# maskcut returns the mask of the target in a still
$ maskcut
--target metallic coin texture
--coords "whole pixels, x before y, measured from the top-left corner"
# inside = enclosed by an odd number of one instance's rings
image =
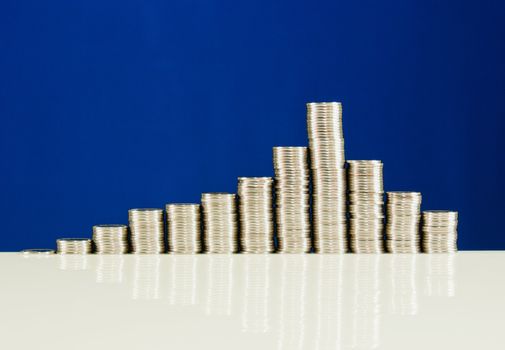
[[[163,211],[162,209],[154,208],[143,208],[139,209],[129,209],[129,223],[131,234],[131,239],[132,253],[137,254],[159,254],[165,252],[164,232]]]
[[[384,218],[383,205],[383,165],[381,161],[375,160],[349,160],[348,165],[349,214],[349,224],[350,244],[352,252],[357,253],[382,253],[384,250],[383,233],[383,222]]]
[[[57,246],[57,252],[60,254],[92,254],[92,242],[90,239],[82,238],[62,238],[56,240]]]
[[[203,193],[201,197],[203,220],[205,252],[213,254],[226,254],[238,252],[238,229],[236,203],[236,194],[228,193]]]
[[[458,251],[457,240],[458,212],[454,211],[438,210],[429,210],[427,211],[423,211],[422,218],[423,225],[422,226],[422,245],[424,253],[450,253]]]
[[[421,193],[417,192],[387,192],[387,212],[386,235],[386,248],[389,253],[416,253],[420,252],[420,234],[419,225],[421,216],[420,211],[422,199]]]
[[[96,254],[124,254],[128,253],[129,248],[128,241],[128,227],[125,225],[94,225],[93,228],[93,241],[95,245],[95,250]]]
[[[270,177],[239,177],[238,182],[239,216],[240,222],[240,241],[242,253],[271,253],[275,251],[274,239],[272,196],[273,179]]]
[[[166,204],[167,237],[164,231],[164,210],[158,208],[132,209],[128,211],[128,225],[93,225],[93,240],[81,238],[65,238],[57,240],[57,254],[91,254],[95,248],[97,254],[160,254],[166,251],[175,254],[188,254],[209,253],[218,254],[243,253],[247,254],[282,253],[345,253],[349,250],[354,253],[381,253],[385,250],[391,253],[444,253],[457,251],[457,238],[458,212],[438,210],[421,211],[422,194],[418,192],[395,191],[387,192],[386,218],[384,204],[383,163],[379,160],[346,160],[342,119],[342,104],[338,102],[311,102],[306,104],[306,122],[309,147],[273,147],[274,177],[239,177],[237,193],[201,193],[201,204],[183,203]],[[28,255],[45,255],[55,253],[49,249],[27,249],[20,253]]]
[[[347,250],[346,183],[344,143],[342,124],[342,105],[338,102],[324,102],[320,103],[307,103],[307,124],[310,154],[310,160],[312,175],[312,214],[314,251],[320,253],[345,253]]]
[[[25,255],[50,255],[55,254],[55,250],[53,249],[38,248],[34,249],[25,249],[19,252],[22,254]]]
[[[200,204],[187,204],[166,204],[168,237],[168,249],[170,253],[181,254],[194,254],[201,253],[202,250],[201,237]]]
[[[277,239],[278,243],[277,252],[282,253],[306,253],[311,251],[311,244],[310,209],[309,185],[309,180],[310,176],[307,162],[308,152],[307,147],[273,147],[273,161],[275,174],[276,206]]]

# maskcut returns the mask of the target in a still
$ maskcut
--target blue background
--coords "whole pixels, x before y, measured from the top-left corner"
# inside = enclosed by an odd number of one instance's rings
[[[460,249],[505,249],[505,184],[504,152],[505,148],[505,1],[309,1],[121,0],[51,1],[1,0],[0,11],[0,190],[0,250],[17,250],[30,247],[54,247],[56,238],[64,236],[90,236],[93,223],[126,223],[129,207],[162,207],[166,202],[198,201],[202,191],[235,191],[237,176],[272,175],[271,147],[275,145],[306,145],[305,102],[338,100],[344,104],[344,128],[347,159],[383,159],[386,190],[422,190],[424,208],[460,210]]]

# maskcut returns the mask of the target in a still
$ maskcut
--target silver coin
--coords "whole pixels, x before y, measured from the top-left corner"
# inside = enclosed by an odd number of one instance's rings
[[[165,252],[165,241],[163,215],[163,210],[158,208],[142,208],[138,209],[129,209],[129,223],[131,234],[131,243],[132,253],[137,254],[159,254]]]
[[[125,225],[120,225],[115,224],[111,225],[97,225],[93,226],[93,241],[95,245],[95,252],[98,254],[124,254],[128,253],[129,248],[128,241],[128,227]]]
[[[338,102],[324,102],[320,103],[307,103],[307,124],[310,153],[310,160],[312,176],[312,202],[313,206],[312,213],[314,251],[320,253],[345,253],[347,249],[346,202],[346,173],[344,168],[345,162],[344,141],[342,127],[342,105]]]
[[[204,238],[205,252],[213,254],[226,254],[238,252],[238,220],[236,206],[236,194],[228,193],[203,193],[201,197],[203,220]]]
[[[421,250],[419,225],[420,223],[420,211],[422,199],[421,193],[417,192],[412,192],[392,191],[387,193],[387,212],[386,235],[386,247],[389,253],[417,253]]]
[[[168,250],[170,253],[181,254],[196,254],[202,252],[201,235],[200,204],[186,204],[166,204],[168,237]]]
[[[349,212],[349,226],[350,244],[352,252],[357,253],[382,253],[384,250],[383,233],[384,235],[384,200],[383,191],[383,165],[381,161],[377,160],[348,160],[348,167]]]
[[[458,235],[457,231],[458,221],[458,212],[454,211],[440,210],[428,210],[422,212],[422,236],[422,247],[424,252],[429,253],[452,253],[457,251],[457,239]]]
[[[22,254],[25,255],[51,255],[55,253],[55,251],[54,249],[36,248],[34,249],[25,249],[19,252]]]
[[[282,253],[306,253],[311,251],[310,206],[310,196],[309,192],[310,176],[308,165],[308,151],[307,147],[273,147],[273,158],[275,177],[275,205],[277,229],[277,241],[278,243],[277,252]]]
[[[57,246],[57,252],[60,254],[92,254],[92,243],[91,239],[83,238],[62,238],[56,240]]]
[[[273,215],[272,203],[273,193],[273,179],[270,177],[239,177],[238,182],[239,216],[240,224],[240,236],[241,252],[246,254],[255,253],[271,253],[275,251],[274,240]]]

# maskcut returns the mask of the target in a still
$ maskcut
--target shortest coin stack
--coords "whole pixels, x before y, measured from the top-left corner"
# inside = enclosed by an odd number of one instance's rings
[[[423,211],[422,215],[423,223],[423,251],[427,253],[448,253],[457,251],[457,236],[458,216],[458,212],[454,211],[436,210],[431,210],[429,211]]]
[[[54,254],[56,252],[52,249],[38,248],[34,249],[25,249],[20,252],[24,255],[30,255],[45,256]]]
[[[126,225],[94,225],[93,228],[93,241],[95,245],[97,254],[126,254],[128,251],[128,229]]]
[[[200,204],[166,204],[169,252],[179,254],[196,254],[201,252]]]
[[[386,247],[389,253],[418,253],[420,250],[420,235],[419,231],[420,211],[422,196],[420,192],[387,192],[387,214],[386,237]]]
[[[57,240],[57,250],[59,254],[92,254],[92,242],[90,239],[82,238],[63,238]]]

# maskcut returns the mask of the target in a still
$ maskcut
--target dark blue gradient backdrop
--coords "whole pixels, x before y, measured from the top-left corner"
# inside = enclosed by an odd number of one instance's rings
[[[90,236],[93,223],[127,223],[127,209],[135,207],[160,207],[169,202],[196,202],[203,191],[236,191],[237,176],[272,176],[271,148],[275,145],[306,145],[305,103],[309,101],[342,101],[347,159],[383,159],[386,190],[415,190],[423,192],[423,209],[454,209],[460,211],[460,249],[505,249],[505,185],[504,153],[505,149],[505,1],[405,1],[310,1],[122,0],[52,1],[2,0],[0,7],[0,192],[0,250],[17,250],[29,247],[54,247],[56,238],[66,236]]]

